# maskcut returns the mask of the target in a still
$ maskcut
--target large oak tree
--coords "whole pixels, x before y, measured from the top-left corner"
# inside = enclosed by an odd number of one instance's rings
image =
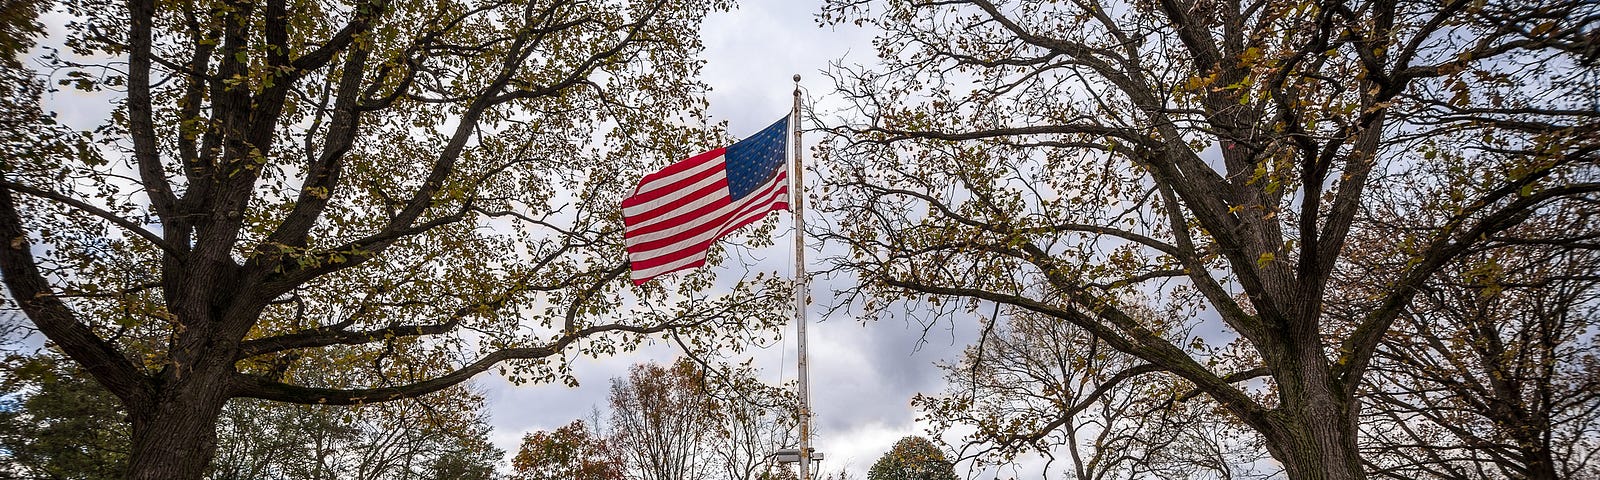
[[[1264,438],[1267,449],[1293,479],[1358,479],[1366,476],[1358,444],[1362,386],[1379,346],[1430,277],[1538,210],[1562,201],[1593,202],[1600,191],[1597,145],[1595,6],[1590,2],[1414,1],[1297,2],[1210,0],[1093,1],[907,0],[833,0],[823,14],[828,21],[876,26],[880,67],[841,66],[834,73],[847,104],[821,163],[828,187],[823,205],[839,218],[829,238],[851,248],[837,263],[861,279],[862,306],[881,315],[924,304],[954,315],[987,301],[1056,318],[1137,359],[1136,369],[1179,377]],[[1368,231],[1371,206],[1428,207],[1407,229],[1382,233],[1408,256],[1354,311],[1328,315],[1332,273],[1348,258],[1352,236]],[[1462,182],[1441,155],[1470,159],[1474,169]],[[1450,185],[1438,197],[1409,197],[1422,185]],[[1167,316],[1156,322],[1135,312],[1148,307]]]
[[[48,58],[52,79],[110,105],[110,114],[90,131],[72,135],[41,115],[23,118],[56,133],[49,148],[11,147],[0,168],[0,262],[8,299],[56,346],[122,402],[132,423],[128,478],[199,478],[214,454],[218,416],[229,399],[244,397],[302,404],[350,405],[415,397],[439,391],[497,366],[514,380],[571,381],[566,362],[632,347],[647,334],[671,330],[696,345],[725,346],[776,321],[756,287],[714,299],[693,293],[709,281],[702,272],[672,286],[626,287],[615,205],[640,172],[724,139],[702,116],[698,25],[707,12],[731,7],[722,0],[577,1],[231,0],[187,2],[71,0],[55,4],[72,20],[67,37],[42,40],[66,50]]]

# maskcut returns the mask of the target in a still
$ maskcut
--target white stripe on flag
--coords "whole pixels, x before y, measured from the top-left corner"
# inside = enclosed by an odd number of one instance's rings
[[[685,215],[714,202],[728,197],[727,189],[724,185],[721,191],[695,198],[691,201],[669,211],[650,216],[643,221],[629,227],[635,230],[643,229],[662,222],[677,221]],[[625,210],[624,215],[637,215],[677,200],[686,195],[726,179],[726,171],[720,171],[709,176],[702,181],[678,191],[660,200],[633,206],[631,207],[643,211],[639,213],[630,213]]]
[[[731,204],[728,208],[738,209],[735,214],[719,227],[669,245],[650,250],[629,253],[630,260],[637,261],[649,258],[668,257],[683,254],[682,249],[694,247],[726,234],[729,226],[738,224],[753,217],[758,218],[765,215],[780,196],[788,192],[780,186],[787,186],[787,175],[776,175],[761,187],[760,193],[749,195],[736,204]],[[663,264],[640,270],[635,270],[631,276],[636,279],[648,278],[677,269],[706,258],[709,248],[701,248],[691,254]],[[680,231],[705,226],[707,221],[722,216],[718,213],[693,220],[694,224],[672,228]],[[643,242],[629,239],[627,243],[631,246]],[[718,211],[725,212],[726,208]]]
[[[725,170],[721,174],[711,175],[689,187],[674,190],[661,197],[642,204],[628,206],[623,208],[623,214],[626,218],[646,213],[653,207],[678,201],[682,198],[719,179],[726,178]],[[722,169],[725,158],[722,154],[685,171],[663,178],[654,180],[638,186],[633,196],[649,193],[661,188],[670,186],[675,183],[684,179],[691,178],[713,168]]]

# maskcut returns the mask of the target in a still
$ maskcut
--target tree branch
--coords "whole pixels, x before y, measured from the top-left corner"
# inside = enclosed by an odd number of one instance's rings
[[[1455,236],[1449,235],[1465,222],[1472,211],[1466,212],[1443,227],[1440,235],[1418,258],[1416,266],[1400,281],[1390,288],[1390,292],[1341,345],[1339,349],[1340,356],[1335,365],[1334,374],[1344,382],[1348,391],[1353,392],[1359,382],[1350,381],[1360,378],[1370,363],[1374,352],[1391,325],[1425,281],[1456,256],[1470,247],[1479,239],[1484,238],[1511,227],[1525,219],[1524,213],[1551,199],[1588,193],[1600,192],[1600,183],[1576,183],[1542,190],[1519,198],[1485,217],[1470,228]],[[1492,201],[1520,190],[1519,182],[1515,182],[1486,197],[1485,201]]]
[[[62,194],[27,186],[4,180],[0,180],[0,190],[11,190],[58,202],[110,222],[139,237],[151,243],[173,257],[182,259],[187,252],[169,243],[161,237],[126,219],[77,199]]]
[[[565,334],[549,344],[536,347],[510,348],[494,351],[469,364],[447,374],[426,380],[399,386],[378,388],[348,389],[305,387],[284,383],[259,375],[235,374],[231,382],[236,396],[302,404],[353,405],[418,397],[459,384],[503,361],[538,359],[558,354],[575,341],[601,333],[622,332],[644,335],[693,326],[694,324],[664,323],[652,326],[636,326],[616,324],[599,325]]]
[[[0,187],[0,243],[0,272],[12,298],[46,337],[54,343],[132,410],[147,408],[154,401],[146,376],[113,345],[98,336],[91,328],[80,321],[77,316],[53,291],[38,267],[10,189]]]

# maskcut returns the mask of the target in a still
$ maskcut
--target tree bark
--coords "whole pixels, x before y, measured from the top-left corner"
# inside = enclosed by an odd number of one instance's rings
[[[1561,478],[1556,468],[1556,464],[1550,443],[1547,437],[1550,428],[1548,420],[1541,425],[1530,425],[1519,428],[1518,442],[1520,452],[1524,454],[1525,474],[1529,480],[1557,480]]]
[[[1287,477],[1296,480],[1365,480],[1366,476],[1358,449],[1354,415],[1348,404],[1321,393],[1312,391],[1306,396],[1308,401],[1300,405],[1287,405],[1276,416],[1278,421],[1273,429],[1264,435],[1269,453],[1282,464]]]
[[[165,388],[160,389],[156,402],[146,408],[130,409],[132,432],[127,478],[133,480],[202,479],[214,455],[217,439],[216,427],[223,407],[230,395],[226,383],[231,365],[210,365],[178,376],[174,374]]]

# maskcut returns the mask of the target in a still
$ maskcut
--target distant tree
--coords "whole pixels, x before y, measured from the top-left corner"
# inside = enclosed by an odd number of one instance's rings
[[[957,480],[953,464],[939,447],[925,437],[917,436],[907,436],[896,442],[890,450],[880,457],[868,471],[867,480]]]
[[[553,431],[538,431],[524,436],[519,450],[512,460],[513,475],[511,480],[625,480],[623,463],[619,454],[603,437],[591,431],[582,420],[576,420]]]
[[[1008,465],[1033,454],[1046,459],[1042,475],[1051,476],[1057,467],[1071,478],[1112,480],[1142,478],[1250,478],[1249,465],[1263,458],[1258,436],[1210,412],[1217,406],[1196,398],[1178,379],[1147,375],[1150,366],[1095,339],[1082,330],[1043,315],[1020,310],[984,326],[981,338],[963,352],[958,362],[944,366],[946,386],[941,395],[918,395],[912,400],[933,428],[942,432],[966,432],[955,461],[971,460],[973,467]]]
[[[0,370],[0,472],[11,470],[21,478],[92,480],[119,478],[125,468],[128,454],[128,427],[124,421],[126,415],[112,395],[86,376],[72,364],[52,355],[28,355],[8,353]]]
[[[428,480],[493,480],[499,478],[496,471],[496,467],[503,453],[489,445],[489,448],[480,448],[446,452],[432,460],[424,478]],[[487,437],[482,442],[488,444]]]
[[[489,436],[492,430],[485,415],[480,413],[472,424],[457,426],[463,434],[457,433],[439,452],[434,452],[431,460],[423,458],[428,464],[423,478],[430,480],[495,480],[501,478],[496,471],[506,453],[491,443]]]
[[[777,450],[793,446],[797,436],[797,395],[791,387],[768,385],[760,381],[749,367],[719,369],[707,379],[715,408],[713,414],[716,427],[709,441],[712,455],[720,469],[718,478],[728,480],[762,480],[771,464],[771,455]]]
[[[848,470],[848,465],[839,468],[831,472],[818,472],[816,478],[819,480],[859,480],[861,477],[851,474]],[[788,476],[781,476],[763,480],[792,480],[797,476],[791,471],[787,469],[780,471]]]
[[[398,480],[431,478],[444,468],[463,478],[492,473],[503,454],[487,440],[490,428],[483,416],[483,398],[463,385],[433,395],[396,402],[367,405],[358,409],[346,407],[291,405],[255,400],[232,402],[224,411],[219,427],[218,457],[205,478],[214,480],[305,479],[338,479],[353,478]]]
[[[290,405],[261,401],[232,402],[223,410],[219,427],[217,458],[204,477],[213,480],[328,480],[352,478],[395,480],[434,478],[487,478],[502,455],[488,440],[489,427],[481,416],[484,399],[460,386],[430,396],[361,408]],[[46,352],[35,355],[9,353],[0,381],[0,464],[24,478],[102,479],[122,477],[127,459],[130,433],[118,400],[57,354]]]
[[[667,367],[653,362],[634,365],[626,377],[613,378],[604,430],[603,439],[586,439],[575,431],[580,421],[551,433],[540,432],[533,437],[538,445],[590,445],[578,451],[615,459],[623,475],[630,479],[764,480],[772,477],[770,454],[791,445],[795,427],[795,395],[790,389],[763,384],[748,366],[711,365],[683,356]],[[531,467],[540,467],[556,473],[567,471],[563,454],[550,455],[530,453],[518,455]],[[531,448],[525,439],[524,452],[559,451],[555,446]]]
[[[634,365],[626,378],[612,379],[610,398],[610,443],[621,454],[629,479],[646,480],[701,480],[711,478],[717,472],[713,462],[711,442],[717,428],[714,401],[707,393],[703,374],[690,359],[682,358],[668,366],[651,363]]]

